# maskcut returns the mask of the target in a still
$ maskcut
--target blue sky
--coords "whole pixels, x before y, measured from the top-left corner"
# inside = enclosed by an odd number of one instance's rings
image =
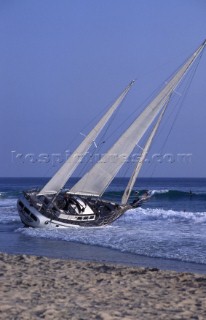
[[[1,71],[0,84],[0,177],[51,176],[59,167],[54,163],[41,163],[38,158],[42,153],[51,155],[60,153],[64,155],[66,150],[72,150],[82,137],[80,133],[93,117],[109,106],[128,83],[133,79],[138,79],[121,108],[119,115],[119,122],[139,107],[146,97],[166,79],[198,46],[206,37],[206,0],[60,0],[0,0],[0,67]],[[161,147],[162,137],[158,136],[149,156],[161,153],[163,161],[158,160],[152,168],[146,163],[141,176],[178,177],[206,177],[205,167],[206,157],[205,145],[206,129],[205,123],[206,113],[206,53],[204,53],[190,89],[164,148]],[[189,155],[189,161],[181,161],[177,158],[179,153]],[[172,154],[175,161],[170,162],[164,154]],[[163,136],[168,134],[163,131]]]

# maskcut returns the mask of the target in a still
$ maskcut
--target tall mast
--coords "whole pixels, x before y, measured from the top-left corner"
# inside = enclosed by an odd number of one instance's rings
[[[120,95],[114,103],[99,121],[97,124],[90,132],[76,149],[63,165],[50,180],[42,189],[39,194],[58,193],[64,186],[68,180],[79,164],[81,160],[86,154],[88,150],[92,144],[98,136],[115,111],[121,103],[131,88],[135,81],[133,79]]]
[[[130,178],[127,186],[122,197],[121,204],[125,205],[127,203],[134,185],[140,171],[144,162],[146,156],[148,152],[153,141],[155,135],[158,129],[166,109],[169,103],[170,100],[170,96],[168,100],[165,105],[165,106],[160,114],[154,127],[146,143],[139,159],[136,165]],[[206,40],[205,40],[202,45],[205,46]],[[173,94],[169,95],[171,96]]]

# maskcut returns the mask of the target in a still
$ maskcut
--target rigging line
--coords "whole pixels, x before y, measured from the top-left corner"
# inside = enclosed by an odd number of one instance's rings
[[[156,92],[159,92],[163,85],[169,81],[180,68],[188,59],[188,58],[176,68],[171,75],[167,77],[164,82],[155,89],[153,91],[140,105],[140,107],[141,107],[146,104],[148,100],[150,101],[153,96]],[[140,108],[136,109],[122,122],[118,128],[119,130],[123,125],[123,124],[127,122],[139,109]],[[199,56],[197,60],[201,61],[200,60],[203,54],[203,51],[202,51]],[[110,138],[116,131],[115,129],[108,138]],[[198,63],[199,65],[199,62]]]
[[[89,127],[92,122],[96,121],[96,119],[101,118],[101,117],[117,100],[119,96],[120,98],[120,95],[117,95],[115,99],[112,100],[112,102],[108,103],[106,107],[103,109],[90,120],[92,121],[90,121],[81,129],[84,130]],[[125,94],[124,98],[119,105],[119,107],[117,108],[112,116],[113,117],[115,113],[117,113],[121,107],[124,99],[125,100],[126,100],[126,96]],[[130,85],[135,81],[135,80],[130,83]],[[124,93],[126,89],[127,88],[125,88]],[[129,87],[128,85],[127,89]],[[127,93],[129,92],[128,90]]]
[[[170,129],[168,133],[164,143],[162,147],[162,149],[163,149],[166,143],[167,142],[173,128],[176,121],[183,106],[183,103],[188,93],[189,88],[191,85],[193,79],[197,70],[197,68],[199,64],[200,61],[199,60],[196,66],[194,66],[193,74],[192,74],[190,79],[188,79],[188,83],[184,90],[183,95],[184,95],[181,102],[180,101],[180,106],[177,111],[177,112],[173,121]],[[179,101],[176,103],[178,104],[181,99],[181,97],[179,97]]]
[[[111,133],[107,138],[107,140],[111,138],[114,134],[115,132],[116,134],[118,129],[119,131],[127,121],[128,123],[128,120],[134,116],[134,114],[138,112],[138,116],[141,112],[143,107],[144,106],[151,101],[152,98],[156,92],[159,92],[162,87],[163,84],[160,85],[152,91],[152,93],[139,105],[138,106],[131,114],[127,116],[125,120],[123,121],[122,122],[116,129],[111,132]]]
[[[108,122],[110,123],[107,123],[106,127],[103,133],[101,139],[100,137],[100,141],[98,145],[99,149],[98,150],[100,153],[100,149],[101,151],[103,144],[109,139],[105,137],[107,136],[106,135],[115,119],[117,115],[120,111],[121,107],[121,104],[120,107],[117,109],[115,111],[111,118],[112,119]]]
[[[176,107],[179,103],[180,105],[180,106],[177,111],[168,133],[160,149],[160,154],[161,154],[166,144],[171,133],[175,123],[183,106],[183,103],[189,91],[189,86],[190,88],[193,79],[195,75],[202,56],[202,52],[196,64],[193,68],[192,73],[190,73],[190,78],[188,78],[188,80],[183,92],[183,97],[179,97],[178,101],[176,103]],[[152,171],[151,175],[152,177],[156,169],[157,165],[156,163]]]
[[[183,98],[179,97],[178,101],[176,102],[176,106],[180,103],[180,107],[177,110],[177,112],[173,121],[171,125],[168,135],[167,139],[168,138],[172,130],[173,126],[176,121],[179,114],[182,108],[184,100],[186,97],[188,93],[188,90],[191,84],[196,72],[198,66],[200,61],[199,60],[195,66],[193,66],[192,74],[190,71],[190,75],[184,89],[183,90],[183,94],[182,92]],[[166,140],[162,148],[164,148],[165,144],[168,141]],[[172,115],[172,111],[171,110],[170,116]],[[182,99],[182,101],[180,100]],[[180,102],[181,101],[181,104]],[[169,117],[168,118],[169,120]]]
[[[163,63],[159,63],[154,67],[153,67],[148,71],[144,72],[141,78],[141,79],[145,78],[149,76],[152,76],[156,73],[154,72],[159,72],[159,70],[164,68],[166,66],[171,66],[171,62],[172,63],[178,59],[182,60],[182,62],[176,67],[168,78],[168,79],[175,74],[180,67],[189,59],[190,55],[187,56],[187,58],[183,57],[184,60],[181,59],[184,53],[183,49],[181,49],[179,53],[174,55],[174,54],[172,55],[170,59],[168,59]],[[202,55],[203,52],[199,53]],[[182,50],[182,54],[181,52]],[[192,49],[191,50],[192,52]]]

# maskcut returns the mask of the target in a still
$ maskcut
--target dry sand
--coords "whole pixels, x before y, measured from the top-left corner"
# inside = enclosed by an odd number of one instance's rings
[[[159,319],[206,319],[206,275],[202,275],[187,273],[179,273],[172,271],[163,271],[153,268],[142,268],[108,264],[54,259],[22,255],[14,255],[0,254],[0,319],[86,319],[106,319]]]

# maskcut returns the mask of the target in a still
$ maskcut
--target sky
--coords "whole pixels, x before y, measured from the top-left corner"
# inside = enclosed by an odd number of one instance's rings
[[[84,138],[80,133],[85,133],[91,120],[111,104],[132,79],[137,79],[135,84],[121,107],[118,123],[120,123],[136,110],[141,110],[142,102],[191,54],[206,39],[206,0],[49,0],[0,0],[0,111],[0,177],[37,177],[52,176],[62,163],[67,154]],[[206,135],[205,121],[206,117],[206,51],[202,57],[189,91],[182,104],[181,109],[169,135],[164,127],[155,141],[141,174],[144,177],[206,177],[205,165],[206,161],[205,139]],[[47,154],[49,161],[45,163],[42,155]],[[115,142],[116,137],[112,136],[109,143]],[[73,175],[80,175],[79,170]],[[160,145],[166,140],[165,146]],[[187,156],[181,159],[182,154]],[[122,171],[120,175],[127,174]]]

